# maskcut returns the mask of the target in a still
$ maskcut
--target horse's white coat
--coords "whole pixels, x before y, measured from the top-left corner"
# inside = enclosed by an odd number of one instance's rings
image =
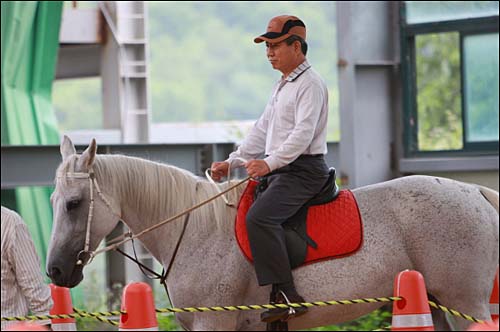
[[[498,233],[498,211],[482,196],[478,187],[443,178],[420,176],[410,176],[353,190],[363,219],[364,245],[355,255],[296,268],[293,273],[299,293],[308,301],[351,299],[392,296],[394,276],[403,269],[415,269],[423,274],[429,292],[444,305],[481,319],[489,319],[488,303],[499,255]],[[65,172],[87,172],[92,166],[101,190],[135,234],[217,193],[216,188],[208,182],[176,167],[124,156],[95,156],[95,142],[80,156],[76,156],[70,140],[66,138],[61,146],[63,162],[57,171],[58,181],[53,195],[54,225],[48,257],[48,270],[57,265],[61,273],[53,282],[72,287],[81,280],[81,270],[74,266],[75,256],[83,247],[88,206],[88,180],[64,179]],[[257,286],[254,269],[241,253],[234,236],[235,209],[227,206],[219,199],[192,213],[167,283],[174,307],[243,305],[267,303],[270,288]],[[241,330],[266,329],[259,319],[260,311],[181,314],[176,316],[184,327],[196,330]],[[301,329],[353,320],[382,306],[378,303],[312,308],[308,314],[290,322],[290,329]],[[141,237],[142,244],[164,265],[168,264],[182,227],[181,218]],[[100,242],[117,225],[118,219],[97,197],[91,231],[91,249],[95,250]],[[70,212],[66,211],[66,201],[82,198],[81,206]],[[470,322],[457,320],[457,328],[465,329]]]

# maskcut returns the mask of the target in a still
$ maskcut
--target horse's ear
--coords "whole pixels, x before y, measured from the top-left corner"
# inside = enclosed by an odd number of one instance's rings
[[[60,150],[63,161],[67,159],[70,156],[77,153],[73,143],[72,142],[68,136],[64,135],[60,146]]]
[[[95,159],[97,147],[96,140],[93,138],[90,144],[87,149],[83,152],[78,161],[78,165],[81,167],[82,171],[89,171],[92,166]]]

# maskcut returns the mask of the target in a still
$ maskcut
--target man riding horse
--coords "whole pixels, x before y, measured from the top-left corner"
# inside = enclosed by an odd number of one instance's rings
[[[251,177],[264,177],[268,187],[261,193],[248,212],[246,220],[250,244],[259,286],[273,285],[272,294],[277,294],[276,303],[305,302],[295,288],[286,247],[284,230],[282,225],[300,209],[303,205],[320,191],[328,179],[328,168],[325,162],[328,108],[328,91],[325,83],[318,73],[312,69],[306,58],[307,49],[305,24],[295,16],[283,15],[272,18],[268,25],[266,33],[253,39],[255,43],[265,42],[268,59],[274,69],[279,70],[283,75],[273,88],[273,92],[264,111],[238,149],[225,161],[213,163],[211,169],[213,179],[218,180],[227,175],[230,166],[237,167],[244,166]],[[274,309],[264,312],[261,316],[262,321],[270,323],[306,313],[307,308],[301,307],[291,311],[287,309]],[[265,159],[255,159],[265,153]],[[248,162],[242,163],[242,158]]]

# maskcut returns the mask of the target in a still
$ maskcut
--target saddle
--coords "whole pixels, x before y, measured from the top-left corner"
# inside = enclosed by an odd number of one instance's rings
[[[335,182],[335,168],[330,168],[328,180],[320,192],[307,202],[296,214],[283,224],[291,269],[321,260],[346,256],[355,252],[362,246],[362,228],[361,219],[355,198],[349,190],[340,191]],[[261,182],[250,181],[239,202],[235,228],[237,241],[244,255],[252,262],[252,258],[246,228],[246,214],[255,199],[267,189],[267,182],[265,178]]]

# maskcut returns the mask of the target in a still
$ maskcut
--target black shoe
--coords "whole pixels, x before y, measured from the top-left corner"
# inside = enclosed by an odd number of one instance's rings
[[[307,312],[309,308],[300,306],[302,307],[278,308],[271,309],[266,311],[261,314],[261,321],[267,323],[271,323],[280,320],[284,322],[297,317],[301,316]],[[275,304],[280,304],[301,303],[306,301],[297,293],[287,296],[283,291],[279,291],[276,298]]]

